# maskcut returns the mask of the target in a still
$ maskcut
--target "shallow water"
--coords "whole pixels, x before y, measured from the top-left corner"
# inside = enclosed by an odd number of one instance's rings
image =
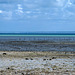
[[[19,41],[21,40],[25,41],[23,40],[27,41],[31,41],[34,40],[32,41],[39,40],[52,40],[57,41],[55,40],[62,41],[69,41],[67,40],[71,41],[75,41],[75,35],[0,35],[0,40],[19,40]]]
[[[59,35],[43,35],[45,36],[41,35],[36,35],[38,36],[34,35],[24,35],[26,36],[21,35],[23,36],[19,35],[20,36],[16,35],[17,36],[9,35],[10,36],[2,35],[4,36],[0,36],[0,50],[4,50],[8,51],[6,50],[10,51],[14,50],[15,51],[75,51],[75,35],[65,35],[64,36],[62,35],[57,36]],[[40,42],[35,42],[38,41]],[[65,43],[67,44],[64,44]]]

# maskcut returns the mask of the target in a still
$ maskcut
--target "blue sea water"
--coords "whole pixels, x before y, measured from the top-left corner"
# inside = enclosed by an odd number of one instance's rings
[[[73,35],[74,37],[75,33],[75,32],[28,32],[24,33],[0,33],[0,36],[3,36],[1,35],[6,36],[19,36],[17,35],[26,36],[26,35],[29,36],[27,35],[38,36],[36,35],[41,36],[41,35],[44,36],[53,36],[51,35],[56,36],[57,35],[58,36],[62,36],[60,35],[64,36],[64,35],[68,36],[72,36]]]

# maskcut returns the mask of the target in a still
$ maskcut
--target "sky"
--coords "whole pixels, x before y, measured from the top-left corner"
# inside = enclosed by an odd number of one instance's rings
[[[31,32],[46,31],[75,31],[75,0],[0,0],[0,32]]]

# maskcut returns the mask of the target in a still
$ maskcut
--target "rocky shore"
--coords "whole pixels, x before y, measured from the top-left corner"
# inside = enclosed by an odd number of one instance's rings
[[[20,52],[16,51],[18,52],[12,51],[0,51],[0,75],[75,75],[75,53],[71,52],[65,52],[67,53],[63,52],[52,51],[48,52]]]

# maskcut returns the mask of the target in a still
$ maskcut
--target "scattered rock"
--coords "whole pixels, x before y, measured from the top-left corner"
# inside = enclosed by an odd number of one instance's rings
[[[47,59],[42,59],[45,61]]]
[[[3,53],[3,55],[6,55],[6,53]]]
[[[6,69],[11,69],[9,67]]]
[[[5,69],[11,70],[13,70],[15,69],[9,67]]]
[[[28,60],[30,59],[26,58],[24,59]]]
[[[22,75],[25,75],[23,72]]]
[[[33,60],[32,57],[31,60]]]
[[[67,69],[66,72],[69,72]]]
[[[51,60],[53,59],[48,59]]]
[[[56,57],[52,57],[52,59],[56,59]]]

